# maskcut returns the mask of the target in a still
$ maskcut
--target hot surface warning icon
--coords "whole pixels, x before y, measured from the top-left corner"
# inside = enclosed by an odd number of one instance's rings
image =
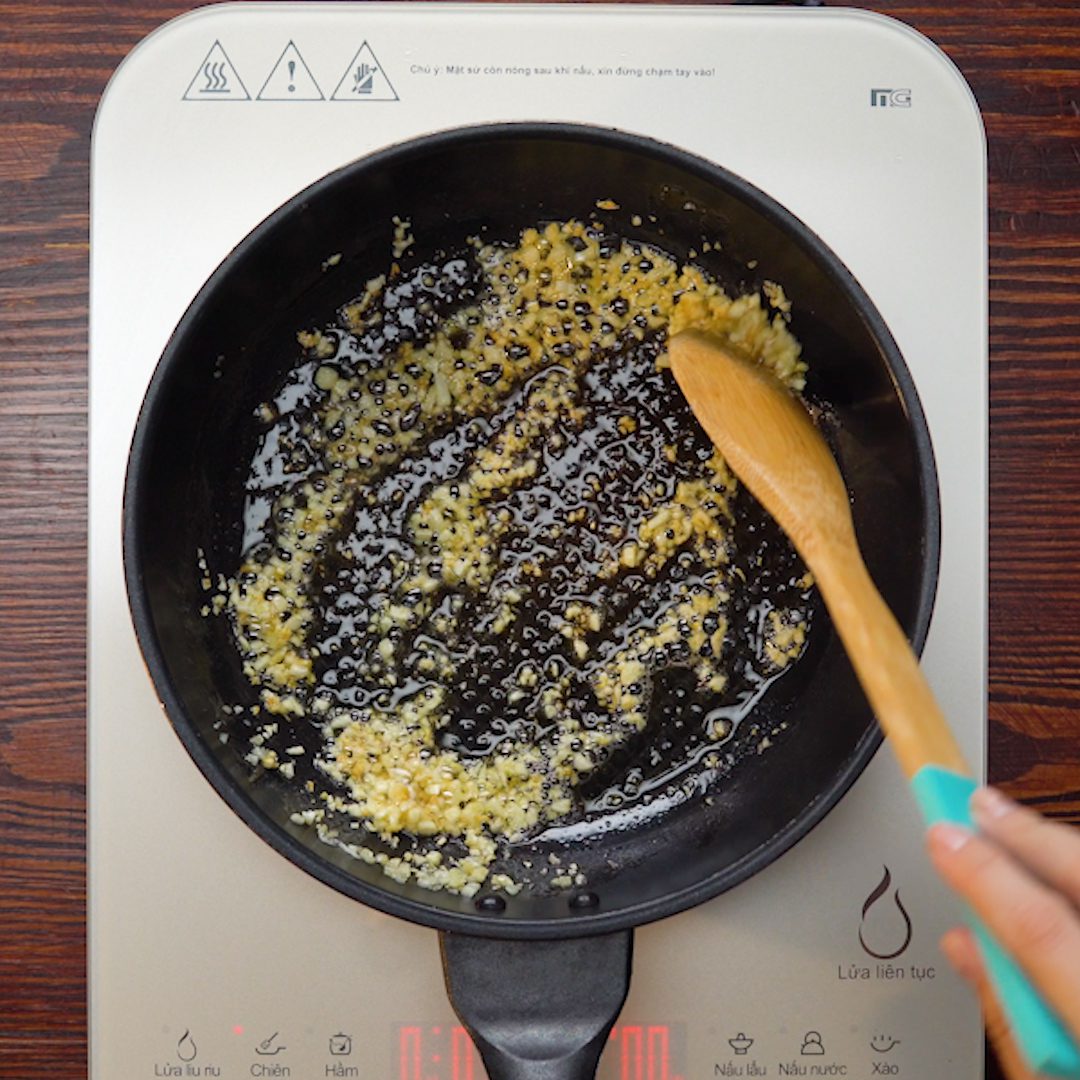
[[[182,100],[250,100],[250,96],[219,41],[215,41],[207,56],[200,65]]]
[[[258,100],[282,101],[287,100],[305,101],[325,100],[322,92],[294,43],[290,41],[274,66],[257,96]]]
[[[380,65],[368,43],[364,42],[346,70],[332,96],[333,101],[399,101],[398,96],[385,72]]]

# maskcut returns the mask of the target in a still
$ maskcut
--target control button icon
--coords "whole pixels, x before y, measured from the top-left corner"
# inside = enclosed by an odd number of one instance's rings
[[[346,1056],[351,1054],[352,1050],[352,1040],[350,1035],[340,1032],[331,1036],[329,1040],[329,1053],[334,1056]]]
[[[898,888],[893,888],[890,902],[889,891],[893,884],[893,878],[887,865],[883,865],[883,876],[863,903],[858,938],[860,945],[867,954],[879,960],[891,960],[900,956],[910,945],[913,933],[912,922],[901,900]]]
[[[736,1055],[746,1055],[755,1041],[740,1031],[735,1037],[728,1040],[729,1044]]]
[[[197,1047],[192,1037],[189,1029],[186,1029],[180,1038],[177,1043],[177,1056],[181,1062],[190,1062],[194,1060],[197,1055]]]
[[[821,1035],[818,1031],[810,1030],[804,1036],[800,1051],[801,1055],[806,1056],[822,1056],[825,1052]]]
[[[869,1045],[874,1052],[881,1054],[886,1054],[893,1050],[901,1041],[890,1036],[879,1034],[872,1038]]]
[[[282,1052],[288,1048],[277,1041],[279,1033],[275,1031],[256,1045],[255,1049],[255,1053],[261,1056],[273,1056]]]

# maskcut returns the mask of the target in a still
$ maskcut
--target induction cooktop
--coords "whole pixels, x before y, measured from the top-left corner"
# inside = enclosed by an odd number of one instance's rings
[[[767,191],[823,236],[869,292],[905,355],[926,412],[941,478],[941,582],[923,665],[972,762],[985,756],[987,277],[985,142],[977,105],[958,72],[934,45],[900,23],[850,9],[373,3],[231,4],[203,8],[165,25],[133,50],[108,85],[95,124],[92,161],[90,516],[90,1073],[93,1080],[142,1080],[154,1077],[361,1077],[367,1080],[471,1080],[483,1067],[446,1001],[434,932],[371,911],[303,874],[252,834],[212,792],[171,731],[143,666],[128,615],[120,551],[121,498],[127,452],[142,396],[171,330],[212,269],[261,218],[319,176],[364,154],[414,136],[467,124],[525,119],[590,123],[660,138],[717,162]],[[604,1080],[706,1080],[710,1077],[905,1076],[922,1080],[981,1077],[983,1037],[977,1007],[943,962],[935,942],[959,914],[926,864],[915,805],[884,749],[828,818],[780,860],[715,901],[637,932],[633,987],[600,1066]]]

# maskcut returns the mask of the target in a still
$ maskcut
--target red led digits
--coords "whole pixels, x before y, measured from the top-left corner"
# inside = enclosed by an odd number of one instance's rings
[[[448,1027],[434,1026],[426,1029],[416,1024],[399,1028],[399,1080],[476,1080],[476,1053],[475,1048],[465,1028],[460,1026]]]
[[[399,1028],[399,1080],[476,1080],[476,1049],[466,1029],[460,1026],[424,1028],[416,1024]],[[683,1076],[672,1071],[672,1041],[670,1025],[622,1025],[612,1028],[609,1041],[617,1047],[617,1060],[608,1063],[608,1076],[612,1065],[616,1066],[618,1080],[684,1080]]]
[[[399,1080],[422,1080],[422,1030],[417,1026],[401,1027],[399,1037],[400,1063]]]
[[[619,1080],[683,1080],[680,1076],[671,1073],[671,1050],[670,1027],[666,1025],[625,1025],[614,1027],[608,1040],[619,1044]]]
[[[452,1080],[473,1080],[473,1064],[475,1053],[474,1045],[466,1030],[459,1026],[452,1029],[451,1037],[452,1049]]]

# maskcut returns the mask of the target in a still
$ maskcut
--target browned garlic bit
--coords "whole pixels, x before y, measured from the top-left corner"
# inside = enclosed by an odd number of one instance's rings
[[[665,365],[664,334],[695,325],[723,335],[797,389],[805,367],[782,315],[767,312],[757,294],[730,298],[695,265],[680,266],[663,253],[571,220],[525,231],[515,244],[474,243],[469,258],[449,259],[406,280],[397,264],[342,310],[343,326],[299,333],[306,360],[305,404],[271,425],[264,451],[288,462],[272,489],[270,517],[228,587],[228,606],[246,673],[285,741],[275,750],[269,724],[252,739],[251,763],[279,773],[306,765],[300,731],[314,723],[323,733],[319,803],[293,816],[397,879],[472,896],[482,885],[514,893],[522,883],[495,868],[501,849],[581,810],[580,788],[643,730],[676,671],[705,712],[730,687],[731,597],[754,576],[754,566],[732,567],[735,480],[690,419]],[[780,604],[758,612],[761,672],[781,669],[800,654],[807,630],[806,580]],[[349,843],[327,825],[330,813],[350,818],[373,839]],[[408,222],[394,219],[394,259],[415,244]],[[713,746],[731,734],[731,723],[712,718],[698,725]],[[548,882],[567,888],[585,879],[576,865]],[[787,304],[780,291],[769,292],[774,307]]]

